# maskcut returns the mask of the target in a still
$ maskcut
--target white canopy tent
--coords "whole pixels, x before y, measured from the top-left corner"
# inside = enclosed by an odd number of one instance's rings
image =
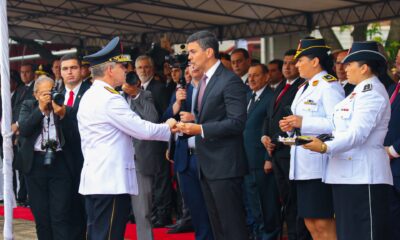
[[[115,35],[120,35],[125,43],[130,44],[145,42],[157,42],[164,34],[174,43],[184,42],[189,34],[201,29],[207,29],[214,32],[220,40],[270,36],[280,34],[310,31],[314,29],[384,20],[400,16],[400,1],[394,0],[309,0],[305,1],[291,0],[284,1],[280,0],[153,0],[110,0],[106,1],[86,0],[1,0],[0,17],[0,30],[1,38],[0,47],[2,114],[1,129],[2,127],[4,157],[3,161],[5,213],[4,239],[13,239],[12,226],[12,209],[16,206],[14,194],[12,188],[12,172],[11,165],[13,157],[11,138],[11,107],[9,79],[9,54],[8,41],[9,37],[23,39],[38,39],[55,43],[64,43],[76,46],[101,46]]]

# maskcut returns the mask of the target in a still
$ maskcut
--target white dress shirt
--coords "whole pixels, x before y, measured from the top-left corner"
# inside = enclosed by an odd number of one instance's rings
[[[42,144],[45,144],[49,139],[58,141],[57,151],[61,151],[58,140],[57,135],[56,129],[54,121],[54,115],[52,111],[48,116],[44,116],[43,120],[42,121],[42,131],[41,133],[36,140],[34,147],[34,151],[46,152],[46,149],[42,149]]]
[[[73,97],[74,95],[73,103],[75,103],[75,100],[77,96],[81,86],[82,82],[80,82],[75,88],[71,90],[72,89],[69,89],[66,85],[65,87],[66,93],[65,91],[65,96],[64,105],[67,105],[68,99],[69,101],[70,92],[73,91],[74,93]]]

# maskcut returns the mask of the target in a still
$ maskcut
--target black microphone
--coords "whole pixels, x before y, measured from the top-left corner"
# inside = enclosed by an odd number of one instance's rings
[[[288,116],[293,115],[294,115],[292,111],[290,106],[288,105],[284,107],[284,110],[287,115],[288,113]],[[301,136],[301,132],[299,128],[294,128],[294,132],[296,135],[297,136]]]

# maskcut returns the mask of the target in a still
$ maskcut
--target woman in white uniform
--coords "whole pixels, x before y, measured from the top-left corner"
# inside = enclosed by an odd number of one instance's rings
[[[327,72],[332,70],[333,62],[328,54],[329,48],[323,39],[301,39],[295,58],[297,61],[296,66],[299,70],[300,76],[306,79],[305,84],[300,87],[291,106],[292,115],[286,117],[280,121],[281,130],[291,134],[313,136],[323,133],[331,134],[332,128],[330,116],[332,115],[335,105],[344,99],[344,92],[336,78]],[[295,181],[297,187],[298,213],[299,217],[304,218],[306,225],[314,240],[327,239],[336,239],[336,233],[332,199],[332,193],[331,186],[321,182],[324,172],[327,155],[313,152],[305,149],[300,146],[291,146],[291,154],[289,178]]]
[[[349,82],[356,86],[352,93],[335,107],[332,125],[334,129],[333,133],[334,139],[324,143],[315,137],[312,142],[303,147],[318,153],[327,153],[329,157],[324,178],[325,183],[332,184],[334,207],[337,225],[337,235],[339,240],[370,239],[389,239],[388,235],[389,231],[388,226],[389,203],[388,199],[392,178],[389,158],[383,146],[384,139],[388,129],[388,124],[390,117],[390,105],[388,95],[379,78],[380,74],[386,72],[386,58],[378,51],[377,42],[354,42],[348,56],[343,61],[346,65],[345,69]]]

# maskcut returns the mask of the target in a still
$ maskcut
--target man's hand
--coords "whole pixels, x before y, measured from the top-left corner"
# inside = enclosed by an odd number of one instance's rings
[[[267,174],[271,173],[273,169],[272,162],[268,160],[266,160],[264,164],[264,172]]]
[[[266,135],[264,135],[261,140],[261,141],[263,144],[269,155],[270,156],[272,156],[272,154],[276,146],[276,145],[272,143],[272,141],[270,137]]]
[[[394,159],[394,156],[392,156],[389,150],[390,147],[389,146],[385,146],[386,153],[388,154],[390,160]]]
[[[180,119],[181,121],[186,123],[189,122],[193,122],[195,121],[195,117],[194,114],[193,114],[189,112],[186,112],[182,111],[178,114],[180,115]]]
[[[170,130],[172,133],[176,133],[178,130],[176,126],[177,125],[177,121],[175,119],[171,118],[169,119],[168,119],[165,123],[169,125],[170,129]]]
[[[180,88],[176,91],[176,102],[178,102],[180,104],[182,100],[186,100],[187,95],[186,94],[186,89]]]
[[[279,122],[279,127],[280,127],[282,131],[287,132],[291,131],[295,128],[301,128],[302,124],[302,116],[292,115],[285,117],[281,120]]]
[[[65,105],[60,106],[58,105],[53,101],[52,102],[52,106],[54,113],[60,117],[61,119],[64,118],[64,117],[66,113],[66,109]]]
[[[187,123],[179,122],[177,125],[177,127],[179,130],[181,132],[188,135],[200,135],[202,131],[201,130],[201,125],[192,123]]]
[[[49,105],[50,103],[51,105],[51,97],[50,92],[46,92],[42,93],[38,96],[39,108],[41,112],[48,116],[50,112]]]
[[[122,86],[122,90],[127,94],[132,97],[138,96],[137,95],[139,92],[139,88],[137,86],[133,86],[126,83],[125,82]]]
[[[14,135],[15,134],[17,133],[19,128],[17,124],[15,123],[14,122],[11,126],[11,129]]]
[[[169,158],[169,151],[167,148],[166,153],[166,155],[165,156],[167,161],[168,161],[173,164],[174,162],[174,160]]]

